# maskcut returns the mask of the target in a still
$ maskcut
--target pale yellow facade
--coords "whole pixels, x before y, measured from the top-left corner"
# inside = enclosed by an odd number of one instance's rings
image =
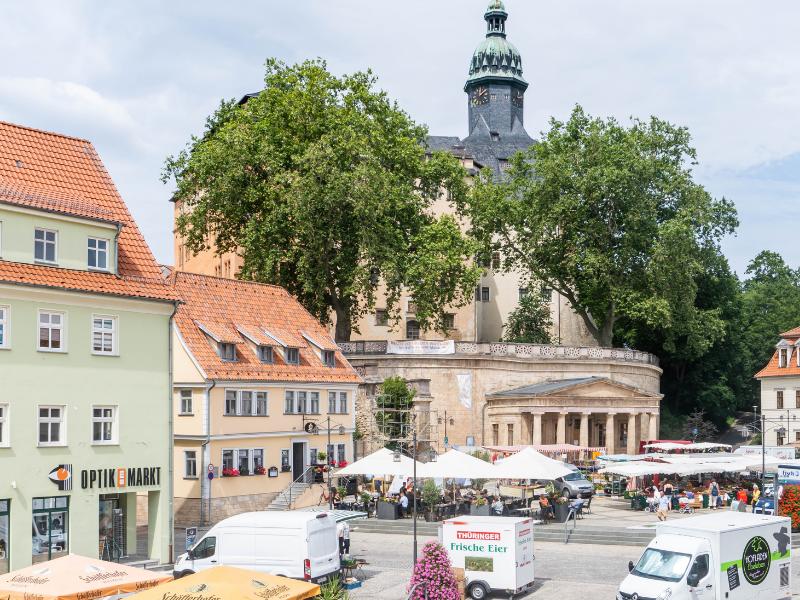
[[[176,522],[186,524],[209,523],[242,512],[266,509],[273,500],[303,474],[313,479],[308,473],[311,464],[329,462],[328,445],[330,441],[336,462],[353,460],[354,407],[357,383],[259,382],[208,380],[183,343],[179,331],[173,333],[174,350],[174,478]],[[242,392],[266,394],[266,416],[241,416],[226,414],[226,397]],[[306,392],[308,410],[302,414],[285,412],[287,392]],[[252,474],[235,476],[222,476],[227,460],[235,469],[245,464]],[[336,412],[329,412],[329,396],[336,393]],[[311,398],[318,393],[318,411],[312,412]],[[307,433],[305,426],[314,422],[316,433]],[[342,394],[346,397],[346,412],[340,412]],[[254,473],[258,466],[263,466],[265,474]],[[327,453],[324,461],[319,456],[319,452]],[[215,477],[208,479],[209,469]],[[330,439],[327,434],[330,417]]]

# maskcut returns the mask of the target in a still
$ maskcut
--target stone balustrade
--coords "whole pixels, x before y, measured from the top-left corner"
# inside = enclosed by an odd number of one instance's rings
[[[646,364],[659,366],[659,358],[647,352],[626,348],[586,347],[496,342],[473,342],[455,341],[455,355],[471,355],[509,357],[537,360],[568,360],[583,361],[592,360]],[[346,356],[387,355],[388,342],[384,341],[361,341],[339,342],[339,348]]]

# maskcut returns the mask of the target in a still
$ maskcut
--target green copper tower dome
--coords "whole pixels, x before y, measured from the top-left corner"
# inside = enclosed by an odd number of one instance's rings
[[[472,85],[481,81],[500,80],[513,81],[524,90],[529,86],[522,75],[522,56],[516,47],[506,39],[505,25],[508,15],[502,0],[492,0],[489,5],[484,16],[487,23],[487,32],[486,37],[474,51],[469,70],[469,76],[465,85],[465,90]]]

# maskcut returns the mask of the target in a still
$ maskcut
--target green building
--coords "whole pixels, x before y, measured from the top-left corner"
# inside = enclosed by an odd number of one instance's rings
[[[133,555],[169,563],[172,550],[172,512],[170,328],[176,305],[174,293],[163,282],[160,269],[92,145],[87,141],[0,122],[0,573],[69,553],[108,558]]]

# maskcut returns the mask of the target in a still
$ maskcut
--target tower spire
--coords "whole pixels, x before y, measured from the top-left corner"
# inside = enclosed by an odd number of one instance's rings
[[[506,37],[505,26],[508,15],[502,0],[492,0],[489,5],[484,16],[487,23],[487,37],[492,36]]]

